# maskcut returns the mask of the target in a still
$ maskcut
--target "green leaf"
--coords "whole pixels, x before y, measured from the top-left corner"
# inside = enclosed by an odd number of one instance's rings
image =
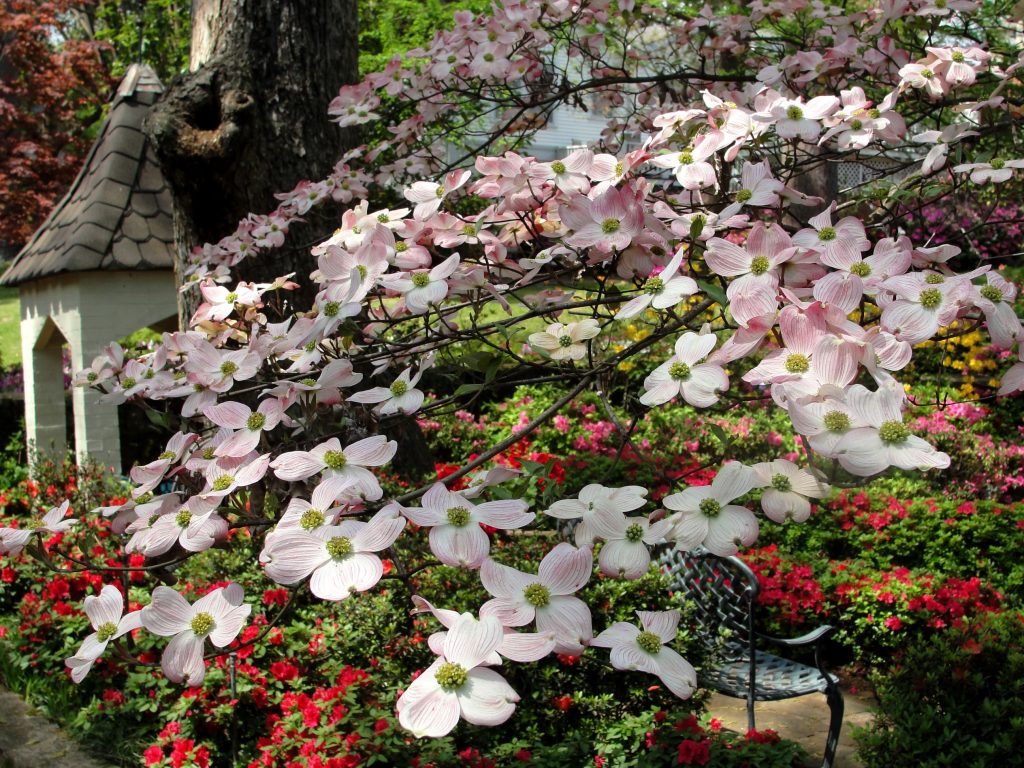
[[[724,291],[717,285],[704,281],[697,281],[698,286],[708,297],[712,299],[724,308],[727,304],[727,297]]]

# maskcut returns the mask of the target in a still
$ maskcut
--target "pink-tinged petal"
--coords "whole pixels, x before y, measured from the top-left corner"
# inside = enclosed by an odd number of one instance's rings
[[[374,404],[382,402],[391,398],[392,394],[391,390],[386,387],[376,387],[353,394],[347,396],[347,401],[351,402],[367,404]]]
[[[513,715],[519,697],[507,682],[496,671],[486,668],[471,669],[466,684],[456,692],[463,718],[470,723],[483,726],[495,726],[505,722]]]
[[[406,729],[418,737],[438,738],[447,735],[458,723],[461,710],[456,693],[443,691],[434,678],[444,660],[438,659],[414,681],[398,700],[396,707],[399,713],[399,723]]]
[[[679,361],[691,366],[704,359],[716,347],[717,337],[713,334],[699,334],[688,331],[678,338],[674,345],[675,356]]]
[[[835,448],[841,466],[853,474],[860,476],[871,476],[885,471],[890,465],[889,454],[876,429],[868,428],[857,428],[846,433],[838,442]]]
[[[105,650],[108,643],[107,641],[99,641],[97,633],[92,633],[85,638],[75,656],[84,660],[94,660],[100,657]]]
[[[813,364],[815,375],[820,383],[844,387],[852,383],[857,376],[862,349],[860,345],[847,341],[835,336],[826,336],[819,342],[814,351]]]
[[[111,623],[117,625],[123,613],[123,599],[120,591],[112,585],[105,585],[98,596],[86,596],[83,607],[94,629],[98,629],[102,624]]]
[[[274,469],[274,473],[277,478],[286,481],[294,481],[303,480],[323,470],[324,466],[323,462],[313,456],[309,452],[301,451],[284,452],[271,462],[270,466]]]
[[[209,406],[203,409],[203,414],[213,423],[218,426],[237,430],[244,429],[252,412],[250,408],[244,404],[232,401],[228,401],[215,405]]]
[[[768,518],[778,523],[785,523],[789,518],[797,522],[803,522],[809,517],[811,509],[810,502],[799,494],[788,492],[781,492],[773,488],[767,488],[764,493],[761,502],[762,509]]]
[[[553,650],[555,643],[551,636],[539,633],[529,633],[510,631],[506,631],[503,636],[502,641],[497,650],[500,655],[512,661],[523,663],[536,661],[546,656]]]
[[[65,660],[65,666],[71,670],[71,676],[74,683],[78,684],[82,682],[95,663],[95,659],[85,659],[77,657],[70,657]]]
[[[1019,391],[1024,390],[1024,362],[1017,362],[1003,375],[1000,381],[1000,386],[998,391],[998,395],[1003,396],[1009,395]]]
[[[376,435],[357,441],[344,449],[344,454],[349,462],[362,466],[381,466],[391,461],[397,450],[397,443],[383,435]]]
[[[257,431],[242,430],[235,433],[222,443],[216,447],[214,454],[218,457],[226,457],[241,458],[246,456],[251,452],[256,449],[259,444],[261,432]]]
[[[445,627],[449,629],[455,625],[460,616],[458,612],[451,610],[438,608],[422,597],[418,595],[413,595],[412,600],[415,607],[413,612],[418,613],[429,612]]]
[[[251,611],[251,606],[247,605],[233,607],[215,616],[215,626],[209,637],[212,644],[217,647],[224,647],[231,643],[238,635]]]
[[[656,674],[673,694],[682,699],[689,699],[697,686],[697,675],[692,665],[671,648],[662,648],[656,659],[658,670]]]
[[[476,523],[463,527],[456,527],[448,525],[442,525],[432,528],[429,535],[429,545],[432,553],[444,564],[458,567],[479,568],[487,557],[490,543],[488,536]]]
[[[391,504],[378,511],[352,538],[352,543],[357,551],[370,552],[377,552],[391,546],[404,528],[406,520],[399,515],[397,505]]]
[[[486,602],[479,610],[480,616],[495,616],[505,627],[513,627],[524,626],[535,618],[535,608],[527,602],[521,597],[505,597],[495,598]]]
[[[416,413],[422,406],[425,399],[425,393],[419,390],[413,389],[400,396],[394,397],[387,403],[380,407],[380,415],[388,415],[398,412],[408,415]]]
[[[310,579],[310,588],[313,594],[322,599],[335,601],[344,599],[354,592],[366,591],[374,586],[383,574],[383,566],[379,558],[373,555],[360,553],[354,553],[341,560],[330,560],[315,571]]]
[[[708,240],[705,259],[709,267],[718,275],[731,277],[745,274],[750,271],[752,258],[749,253],[737,245],[722,238],[715,237]]]
[[[712,486],[699,486],[687,488],[680,492],[664,497],[662,501],[663,505],[667,508],[674,511],[682,511],[695,512],[699,507],[700,502],[707,498],[712,498]]]
[[[729,309],[735,319],[740,323],[744,325],[755,318],[765,315],[774,314],[778,308],[777,291],[777,278],[769,272],[759,276],[751,274],[744,275],[731,283],[727,290],[727,296],[729,300]]]
[[[935,450],[928,442],[917,436],[910,435],[904,443],[891,446],[889,450],[892,464],[902,469],[909,469],[925,470],[935,468],[940,469],[949,468],[951,461],[947,454]]]
[[[737,461],[731,461],[724,464],[712,482],[712,496],[722,504],[726,504],[739,497],[744,495],[757,486],[757,476],[750,468]]]
[[[555,652],[576,655],[582,652],[582,648],[589,643],[593,636],[591,612],[583,601],[575,597],[562,595],[552,595],[548,606],[536,609],[536,620],[538,632],[551,632],[556,642]]]
[[[723,507],[718,516],[709,522],[709,531],[704,543],[705,548],[712,553],[723,557],[727,557],[736,554],[740,545],[749,546],[756,541],[759,529],[757,520],[753,513],[743,507],[731,505]]]
[[[488,592],[496,597],[508,598],[513,597],[517,599],[521,598],[523,592],[529,585],[539,582],[538,577],[527,574],[489,559],[482,564],[480,572],[481,583]]]
[[[421,527],[427,527],[443,525],[447,524],[447,515],[446,510],[435,508],[420,507],[422,508],[410,507],[408,508],[402,507],[402,514],[414,524]]]
[[[593,555],[588,549],[578,549],[565,541],[554,547],[541,561],[538,571],[540,581],[555,595],[570,595],[582,588],[590,579],[593,568]]]
[[[502,643],[504,632],[501,622],[493,616],[483,616],[478,620],[468,613],[464,613],[446,635],[444,647],[444,657],[449,661],[460,665],[467,670],[477,666],[487,659]]]
[[[652,296],[645,293],[632,299],[621,307],[615,316],[617,320],[628,319],[637,316],[652,303]]]
[[[193,615],[192,607],[187,600],[172,588],[164,586],[158,586],[153,590],[151,603],[142,610],[142,617],[143,625],[148,631],[161,636],[168,636],[175,635],[189,628]]]
[[[813,296],[817,300],[837,307],[847,314],[855,310],[863,297],[864,285],[859,276],[846,272],[839,271],[830,273],[816,282],[813,289]]]
[[[527,511],[528,505],[523,500],[498,500],[483,503],[476,506],[473,515],[479,521],[492,527],[503,529],[516,529],[527,525],[534,520],[535,514]]]
[[[647,653],[639,648],[637,644],[627,644],[613,647],[610,656],[610,660],[614,668],[627,671],[641,671],[653,674],[657,674],[659,670],[655,656]]]
[[[641,631],[634,625],[626,622],[617,622],[598,635],[591,641],[590,645],[595,647],[612,648],[622,645],[632,644]]]
[[[275,531],[269,539],[260,559],[266,563],[266,575],[276,583],[286,585],[294,584],[304,579],[329,558],[322,541],[312,536],[304,530]]]
[[[640,578],[646,574],[650,566],[650,554],[644,542],[632,542],[622,539],[615,539],[606,543],[602,548],[599,555],[599,566],[603,574],[612,577],[619,577],[630,580],[634,580]]]
[[[917,344],[930,338],[936,334],[940,326],[937,312],[926,310],[919,304],[907,301],[896,301],[883,310],[881,318],[881,326],[885,330],[912,344]]]
[[[264,455],[239,468],[235,473],[235,477],[236,483],[240,486],[250,485],[262,479],[268,470],[270,459],[269,455]]]
[[[544,513],[548,515],[560,519],[565,519],[570,520],[582,518],[587,510],[586,502],[576,499],[567,499],[554,502]]]
[[[652,407],[668,402],[678,395],[679,395],[681,390],[678,382],[670,380],[665,380],[659,382],[648,377],[645,381],[646,392],[640,397],[641,404]]]
[[[142,610],[137,610],[124,615],[118,623],[116,632],[111,639],[115,639],[135,630],[143,627]]]
[[[675,640],[680,619],[680,611],[674,610],[652,612],[648,611],[638,611],[637,614],[644,629],[657,635],[664,644]]]
[[[171,682],[178,683],[184,682],[190,686],[197,686],[202,684],[205,676],[205,665],[203,659],[203,640],[197,637],[190,631],[184,631],[174,637],[163,651],[161,663],[164,674]]]

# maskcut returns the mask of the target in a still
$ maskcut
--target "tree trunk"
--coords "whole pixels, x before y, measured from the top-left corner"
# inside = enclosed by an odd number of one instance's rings
[[[268,213],[276,207],[275,193],[290,191],[300,180],[324,178],[354,137],[328,120],[326,109],[342,84],[355,82],[358,74],[357,0],[192,0],[191,72],[172,83],[147,120],[147,128],[175,197],[175,233],[179,276],[193,245],[217,241],[235,231],[239,221],[251,212]],[[306,243],[322,234],[308,229],[291,235],[286,247],[243,262],[236,271],[241,279],[266,282],[292,271],[307,276],[313,266]],[[293,301],[299,309],[310,307],[313,293],[307,279]],[[187,293],[191,306],[179,306],[183,328],[195,305],[194,291]]]

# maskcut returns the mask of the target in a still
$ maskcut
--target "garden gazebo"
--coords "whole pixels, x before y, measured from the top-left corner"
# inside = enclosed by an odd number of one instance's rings
[[[69,346],[71,369],[83,370],[107,343],[147,326],[159,330],[175,328],[177,315],[173,257],[172,198],[153,151],[142,130],[143,120],[164,89],[149,66],[134,64],[117,88],[108,117],[70,190],[21,251],[0,280],[3,285],[19,287],[24,382],[26,439],[41,453],[62,453],[67,447],[63,345]],[[75,451],[78,458],[90,457],[121,470],[117,406],[101,402],[96,392],[77,387],[72,395]]]

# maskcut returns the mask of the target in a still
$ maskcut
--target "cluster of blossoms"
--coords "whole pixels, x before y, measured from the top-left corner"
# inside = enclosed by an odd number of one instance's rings
[[[442,564],[475,570],[491,598],[473,615],[417,602],[446,628],[429,639],[436,658],[397,702],[401,723],[415,734],[442,736],[461,719],[484,725],[504,722],[519,698],[493,666],[609,647],[613,666],[652,673],[683,698],[697,686],[694,669],[671,649],[680,616],[676,610],[642,612],[637,625],[617,623],[594,635],[592,611],[577,595],[597,567],[611,578],[638,579],[650,567],[652,547],[666,546],[730,556],[757,539],[758,517],[738,500],[759,488],[763,514],[772,521],[804,521],[835,477],[853,481],[897,469],[942,469],[950,459],[907,427],[908,401],[898,375],[919,345],[957,321],[986,324],[993,344],[1024,357],[1021,322],[1012,309],[1017,289],[986,265],[960,272],[961,248],[912,243],[882,211],[853,216],[850,207],[800,191],[820,152],[849,153],[914,143],[947,146],[976,134],[982,109],[999,110],[1006,89],[1019,83],[1020,60],[1001,68],[980,47],[929,47],[920,61],[885,31],[901,7],[944,23],[938,5],[906,0],[843,17],[815,4],[816,45],[764,66],[754,79],[692,71],[673,76],[686,84],[679,104],[626,88],[640,76],[597,67],[605,35],[566,35],[569,24],[611,29],[640,13],[627,1],[617,17],[606,2],[508,2],[486,23],[459,13],[455,31],[440,33],[432,46],[341,92],[330,111],[342,125],[370,123],[387,98],[419,102],[416,114],[391,127],[387,143],[350,152],[327,181],[299,185],[272,215],[247,219],[232,237],[197,250],[190,280],[202,296],[189,329],[167,334],[154,352],[129,361],[114,344],[78,377],[114,402],[144,399],[180,414],[181,428],[156,460],[132,469],[133,500],[103,510],[132,551],[152,560],[174,550],[195,554],[227,541],[232,526],[266,530],[259,559],[269,579],[286,586],[306,584],[318,599],[340,601],[373,588],[385,574],[381,556],[410,528],[429,528],[429,548]],[[521,529],[537,518],[525,502],[492,492],[509,474],[484,470],[505,445],[494,446],[443,480],[398,498],[387,498],[374,471],[392,462],[400,446],[382,431],[409,414],[443,415],[460,396],[429,391],[427,374],[463,342],[482,340],[508,367],[489,370],[487,381],[541,368],[570,387],[544,419],[628,358],[645,365],[644,353],[662,340],[673,355],[651,361],[638,406],[714,408],[743,384],[786,412],[806,449],[805,467],[782,458],[753,466],[726,461],[710,484],[665,495],[662,508],[644,516],[648,488],[589,486],[543,511],[575,536],[552,547],[533,575],[492,560],[485,527]],[[517,152],[472,156],[473,166],[444,173],[420,146],[462,82],[529,90],[543,76],[545,53],[568,45],[611,85],[593,94],[599,105],[636,107],[609,121],[609,136],[628,129],[645,136],[632,152],[578,149],[548,163]],[[96,631],[68,663],[79,679],[116,637],[139,627],[171,639],[162,658],[167,677],[196,686],[203,680],[205,639],[221,649],[237,637],[249,609],[237,587],[222,588],[191,605],[170,587],[159,587],[135,619],[107,589],[85,607]],[[230,267],[281,243],[290,225],[320,200],[363,197],[371,177],[351,167],[387,151],[399,160],[376,168],[383,177],[411,178],[403,197],[415,206],[372,210],[364,199],[343,213],[338,231],[312,248],[314,305],[295,315],[269,318],[268,294],[291,290],[293,274],[262,284],[229,281]],[[662,34],[651,61],[696,44],[708,59],[756,45],[757,24],[803,8],[804,2],[753,3],[747,14],[714,19],[702,12],[675,26],[648,8]],[[910,136],[936,98],[958,99],[966,99],[948,131]],[[976,183],[1006,181],[1024,161],[1010,158],[953,167]],[[0,547],[16,552],[36,531],[68,526],[62,511],[25,530],[0,530]],[[618,350],[607,343],[615,322],[642,318],[650,333]],[[1005,376],[1002,393],[1024,389],[1024,361]],[[940,174],[948,153],[931,149],[923,160],[925,173]],[[857,76],[874,82],[875,100],[847,81]],[[544,117],[540,107],[516,112],[532,128]],[[487,303],[508,315],[486,323],[479,311]],[[547,327],[529,334],[510,327],[541,319]],[[477,469],[465,491],[448,488]],[[951,3],[958,15],[974,10],[974,3]],[[471,195],[474,213],[454,213]],[[510,442],[537,427],[538,421],[524,424]],[[170,479],[178,490],[153,496]]]

